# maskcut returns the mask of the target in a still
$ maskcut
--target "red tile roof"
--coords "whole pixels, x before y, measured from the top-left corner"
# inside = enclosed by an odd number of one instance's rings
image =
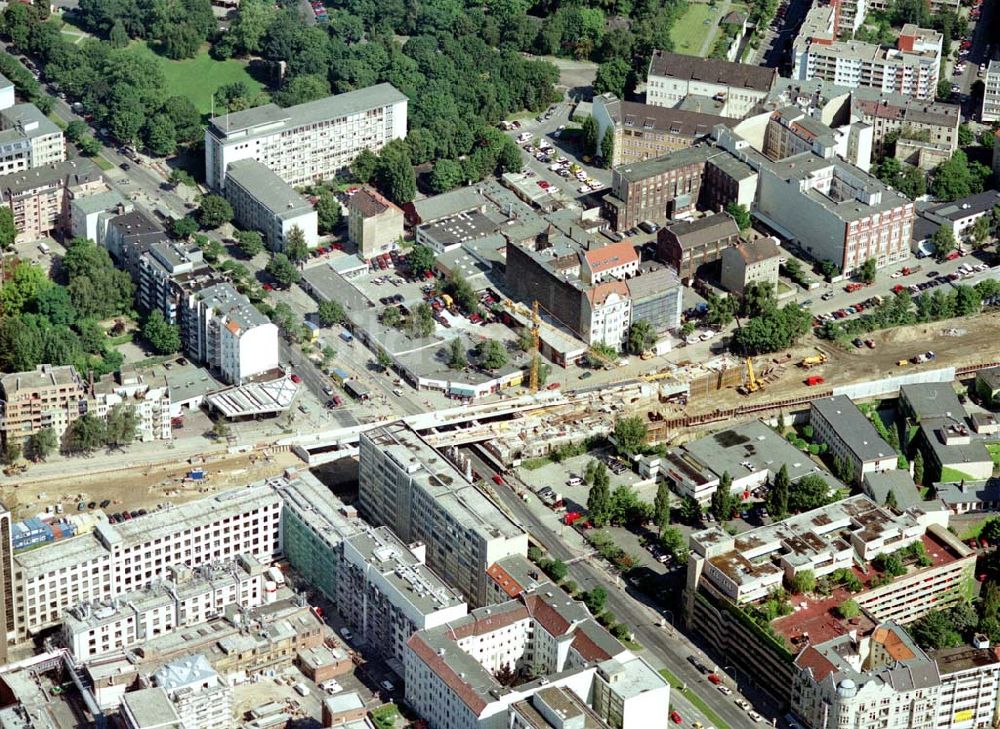
[[[592,272],[598,273],[634,262],[638,262],[638,255],[630,240],[626,240],[594,249],[586,250],[584,256]]]
[[[622,298],[629,299],[629,290],[626,282],[614,280],[614,281],[605,282],[592,287],[587,292],[587,298],[593,305],[602,306],[611,294],[617,294]]]
[[[512,576],[497,563],[495,563],[486,570],[488,575],[509,597],[514,598],[518,596],[524,589]]]
[[[798,655],[795,662],[798,667],[804,669],[809,668],[812,672],[814,680],[818,682],[823,680],[831,673],[835,671],[836,667],[815,648],[810,645]]]

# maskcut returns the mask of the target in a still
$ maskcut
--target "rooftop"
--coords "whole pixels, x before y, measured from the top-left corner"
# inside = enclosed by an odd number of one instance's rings
[[[993,503],[1000,502],[1000,478],[992,478],[984,480],[968,480],[957,482],[948,481],[935,484],[935,497],[949,507],[961,504],[980,503]]]
[[[864,478],[864,490],[877,504],[885,504],[889,491],[893,493],[899,509],[904,510],[912,506],[924,505],[920,495],[920,492],[908,470],[897,469],[893,470],[865,473]]]
[[[710,113],[658,106],[620,100],[610,92],[602,96],[608,113],[616,124],[628,129],[639,129],[664,133],[674,136],[696,138],[708,136],[717,123],[732,127],[737,124],[738,120]]]
[[[995,206],[1000,205],[1000,192],[991,189],[950,202],[943,203],[929,207],[923,212],[952,222],[956,222],[977,215],[991,213]]]
[[[243,295],[229,282],[223,282],[201,289],[197,294],[197,298],[208,308],[236,323],[244,330],[248,330],[258,326],[270,325],[270,320],[266,317]]]
[[[948,674],[986,667],[1000,663],[1000,646],[992,646],[988,648],[977,648],[967,645],[957,647],[932,650],[928,652],[929,656],[937,665],[939,673],[943,676]]]
[[[703,165],[718,152],[708,145],[700,144],[699,145],[675,151],[667,155],[615,168],[614,173],[627,182],[637,182],[691,165]]]
[[[536,566],[524,556],[515,554],[504,558],[488,567],[487,574],[508,597],[515,598],[523,592],[531,591],[548,580]]]
[[[413,205],[419,219],[418,224],[429,224],[441,219],[474,209],[478,209],[485,205],[487,201],[484,197],[479,186],[463,186],[442,194],[416,201]]]
[[[392,210],[402,213],[399,207],[382,195],[375,189],[365,186],[356,192],[348,201],[348,210],[357,210],[362,216],[366,218],[375,216],[387,211]]]
[[[37,366],[34,371],[4,374],[0,379],[0,385],[7,399],[11,399],[21,391],[33,391],[41,389],[74,385],[78,385],[82,388],[84,383],[73,365],[52,365],[44,364]]]
[[[843,441],[848,449],[863,463],[896,455],[894,450],[879,434],[871,422],[846,395],[836,395],[831,397],[812,401],[812,414],[818,414],[830,424],[839,439]]]
[[[439,217],[432,222],[421,225],[418,230],[420,235],[427,237],[446,250],[466,242],[472,241],[495,233],[500,227],[498,223],[483,213],[477,208],[471,208],[464,211],[443,217]]]
[[[690,220],[685,220],[674,223],[664,228],[671,236],[676,238],[677,242],[682,250],[692,249],[711,244],[723,239],[739,235],[739,229],[732,217],[726,213],[712,214]]]
[[[128,692],[123,696],[123,701],[126,712],[134,719],[136,729],[179,729],[183,726],[173,705],[162,688],[154,687]]]
[[[273,214],[280,218],[289,217],[297,217],[313,210],[312,205],[290,185],[265,165],[251,158],[230,162],[226,169],[227,180],[236,184]]]
[[[750,265],[780,257],[782,255],[781,250],[771,237],[762,237],[752,241],[748,241],[742,240],[733,248],[746,265]]]
[[[769,91],[778,76],[776,69],[713,59],[706,59],[659,50],[654,50],[649,67],[649,75],[660,76],[712,83],[740,88],[749,88],[761,91]]]
[[[37,108],[33,103],[23,103],[1,110],[0,114],[6,122],[5,126],[13,127],[29,138],[59,134],[61,130],[57,125]]]
[[[103,175],[95,163],[85,158],[76,158],[53,164],[17,172],[0,177],[0,191],[6,200],[30,191],[64,184],[71,187],[83,184],[96,182],[103,179]]]
[[[230,136],[243,138],[267,134],[275,134],[283,130],[296,128],[341,117],[362,113],[369,110],[407,100],[407,97],[390,84],[384,83],[332,96],[282,109],[273,103],[246,110],[215,117],[210,120],[209,132],[223,140]]]

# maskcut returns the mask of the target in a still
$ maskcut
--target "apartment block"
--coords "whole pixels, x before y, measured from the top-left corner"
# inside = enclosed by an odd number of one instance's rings
[[[205,163],[207,183],[213,189],[224,190],[228,166],[238,160],[253,159],[267,167],[287,184],[296,186],[330,178],[345,170],[362,150],[377,152],[391,140],[406,138],[408,98],[389,84],[378,85],[285,108],[270,104],[215,117],[210,120],[205,137]]]
[[[186,729],[226,729],[233,725],[233,690],[209,664],[204,655],[192,655],[166,664],[154,674],[155,684],[166,696],[175,709],[181,725]]]
[[[908,24],[901,28],[895,49],[858,41],[839,41],[832,32],[815,32],[808,18],[793,46],[794,59],[793,76],[800,80],[821,79],[849,88],[866,87],[885,92],[894,92],[920,99],[934,99],[939,76],[943,39],[940,33]],[[827,7],[814,9],[811,13],[831,10]]]
[[[903,94],[859,87],[851,92],[851,112],[873,128],[872,151],[876,157],[884,153],[884,141],[889,134],[898,135],[895,156],[902,161],[927,169],[932,168],[941,156],[948,157],[958,148],[958,129],[961,119],[960,106],[953,104],[939,103],[932,99],[922,100]]]
[[[941,682],[937,700],[937,726],[943,729],[968,729],[995,725],[998,720],[1000,692],[1000,648],[991,645],[985,635],[974,636],[973,644],[952,648],[945,648],[928,651],[929,656],[936,663]]]
[[[129,211],[113,217],[107,221],[103,237],[94,241],[106,248],[118,267],[128,272],[133,281],[138,282],[140,277],[140,262],[144,254],[155,244],[169,244],[172,240],[162,225],[148,213],[138,208],[134,208]]]
[[[524,722],[537,711],[545,715],[548,707],[566,706],[566,718],[577,717],[574,725],[585,726],[584,719],[588,715],[615,729],[665,729],[668,725],[669,684],[644,660],[634,655],[597,624],[582,604],[571,599],[549,583],[514,600],[479,609],[464,618],[436,628],[418,632],[409,639],[405,667],[406,702],[427,722],[430,729],[501,729],[512,726],[536,726]],[[500,670],[533,677],[515,687],[504,686],[495,677]]]
[[[135,209],[134,204],[121,195],[117,190],[109,189],[108,190],[83,197],[73,199],[70,203],[69,215],[70,226],[66,234],[72,238],[79,237],[86,238],[95,242],[99,245],[104,245],[108,222],[112,219]]]
[[[343,542],[343,572],[338,581],[337,607],[348,623],[358,631],[358,637],[402,665],[406,657],[406,641],[417,631],[437,627],[462,618],[467,614],[466,602],[457,591],[449,587],[424,564],[425,552],[422,544],[407,546],[387,527],[366,527]]]
[[[747,287],[753,284],[764,284],[773,286],[777,290],[781,256],[781,250],[772,238],[768,237],[749,241],[741,241],[734,246],[723,249],[721,256],[722,261],[720,282],[724,288],[738,296],[742,296]]]
[[[852,275],[868,258],[874,258],[879,269],[909,258],[911,234],[915,212],[912,201],[886,186],[875,177],[837,158],[825,159],[809,153],[803,153],[760,167],[757,215],[790,238],[797,239],[802,249],[817,260],[831,260],[846,277]]]
[[[593,116],[598,125],[597,146],[591,153],[598,154],[604,134],[611,133],[614,138],[614,151],[611,166],[625,165],[661,156],[677,150],[687,148],[708,137],[717,124],[732,126],[736,122],[729,117],[681,109],[624,101],[609,92],[595,97],[593,104]]]
[[[227,166],[225,190],[226,199],[232,204],[236,224],[242,229],[260,231],[268,248],[273,251],[281,251],[292,232],[297,228],[308,248],[315,248],[319,241],[317,213],[308,200],[297,192],[272,170],[254,158],[235,160]]]
[[[783,464],[792,484],[807,475],[817,475],[828,481],[832,490],[837,490],[842,484],[816,465],[813,461],[760,421],[750,421],[669,449],[661,464],[665,478],[672,482],[679,495],[693,497],[700,503],[708,502],[726,472],[733,478],[731,489],[733,494],[751,491],[774,479]]]
[[[70,207],[73,200],[107,190],[101,171],[92,161],[82,158],[75,159],[17,172],[0,177],[0,200],[11,209],[18,234],[18,240],[37,240],[58,229],[71,227]]]
[[[981,120],[985,123],[991,123],[1000,120],[1000,60],[989,60],[986,75],[984,79],[984,92],[981,113]]]
[[[349,240],[357,246],[359,257],[366,261],[383,254],[388,253],[398,247],[403,235],[404,214],[401,209],[377,191],[365,186],[352,195],[347,204],[348,230]]]
[[[140,307],[147,312],[159,310],[169,324],[181,324],[184,312],[185,287],[203,277],[214,283],[220,282],[209,265],[204,260],[202,251],[195,244],[176,241],[158,242],[152,243],[139,260],[138,295]]]
[[[974,226],[982,218],[991,219],[992,213],[995,206],[1000,205],[1000,192],[991,189],[982,192],[973,194],[953,201],[935,204],[931,205],[921,212],[922,217],[947,228],[959,243],[970,243]]]
[[[37,167],[59,163],[65,160],[65,142],[62,130],[34,105],[26,103],[0,107],[0,174],[4,175]]]
[[[1,426],[4,442],[20,444],[31,435],[45,428],[51,428],[60,439],[70,424],[86,411],[86,385],[74,367],[70,365],[62,366],[40,365],[33,371],[6,374],[0,377],[0,388],[3,394]]]
[[[661,229],[657,238],[657,249],[659,259],[674,268],[680,278],[686,281],[692,281],[701,267],[721,260],[724,250],[737,244],[740,240],[740,231],[733,218],[725,213],[721,213],[676,222]]]
[[[892,470],[897,467],[897,453],[879,434],[871,422],[845,394],[812,401],[810,408],[810,422],[816,442],[827,444],[834,457],[841,459],[853,475],[853,484],[860,485],[868,473]]]
[[[655,50],[652,55],[647,76],[647,103],[654,106],[675,107],[686,100],[703,99],[707,109],[714,101],[719,115],[736,119],[743,118],[759,103],[765,99],[775,83],[778,76],[776,69],[712,59],[706,59],[663,51]]]
[[[762,152],[772,159],[779,160],[808,151],[825,158],[837,156],[865,171],[870,170],[873,139],[873,128],[863,120],[834,128],[807,114],[796,106],[788,106],[772,113],[768,120]]]
[[[188,330],[192,336],[186,347],[190,355],[216,372],[227,382],[238,384],[256,375],[277,369],[279,365],[278,328],[231,285],[227,282],[212,285],[195,292],[187,304],[189,311],[184,314],[192,319]]]
[[[281,551],[280,530],[281,498],[267,483],[224,492],[212,497],[157,511],[116,525],[100,522],[91,533],[58,541],[12,556],[16,636],[24,637],[61,622],[65,610],[77,605],[108,600],[168,578],[171,565],[186,564],[192,567],[236,559],[242,554],[268,564]]]
[[[265,569],[259,561],[249,556],[239,556],[234,561],[220,565],[206,565],[190,568],[181,563],[169,566],[166,580],[106,600],[80,604],[69,609],[63,614],[62,637],[77,663],[85,663],[109,654],[125,650],[160,635],[204,622],[223,613],[227,606],[236,605],[242,608],[255,608],[265,603]]]
[[[171,398],[169,386],[166,380],[140,374],[132,365],[125,365],[117,372],[104,375],[93,383],[87,397],[87,412],[103,420],[113,408],[120,406],[130,407],[136,418],[136,441],[171,440]]]
[[[359,472],[359,506],[375,525],[388,525],[405,543],[420,542],[425,545],[428,565],[448,584],[458,589],[472,605],[488,605],[488,567],[504,557],[513,554],[526,555],[528,536],[475,487],[466,476],[441,456],[404,423],[395,423],[362,433],[360,439]]]
[[[834,13],[834,26],[837,36],[851,36],[861,28],[867,15],[868,0],[832,0],[830,5]]]

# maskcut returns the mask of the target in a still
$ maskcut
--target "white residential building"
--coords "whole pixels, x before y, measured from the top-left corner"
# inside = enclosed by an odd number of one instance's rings
[[[269,250],[281,251],[293,230],[297,228],[307,246],[311,249],[316,247],[319,241],[317,212],[307,200],[262,163],[254,159],[243,159],[228,164],[226,176],[225,196],[233,208],[235,221],[241,229],[261,231]]]
[[[202,654],[179,659],[165,665],[154,674],[155,683],[164,691],[176,710],[184,729],[227,729],[234,724],[232,688],[224,682]]]
[[[29,103],[4,105],[3,91],[0,91],[0,175],[8,174],[65,161],[65,142],[62,130],[34,105]]]
[[[990,60],[984,82],[984,90],[981,119],[985,123],[991,123],[1000,120],[1000,60]]]
[[[227,168],[234,161],[253,158],[270,169],[289,185],[299,185],[334,176],[347,168],[364,148],[377,152],[391,140],[406,138],[408,98],[388,83],[365,88],[282,109],[273,103],[215,117],[210,122],[205,135],[205,164],[207,183],[213,189],[222,190],[225,186]]]
[[[171,404],[170,389],[165,379],[148,381],[133,366],[127,366],[117,373],[104,375],[94,383],[87,402],[88,412],[104,420],[115,406],[124,405],[131,407],[136,417],[136,440],[143,442],[155,440],[168,440],[172,439],[171,422]]]
[[[179,564],[194,566],[232,560],[241,555],[249,555],[267,564],[281,551],[280,526],[281,498],[269,484],[256,485],[224,492],[208,498],[161,510],[114,525],[102,521],[88,534],[58,541],[13,556],[11,568],[16,631],[17,639],[60,623],[65,609],[84,603],[103,601],[131,592],[167,577],[169,567]]]
[[[585,290],[584,295],[583,318],[590,323],[588,343],[593,344],[603,343],[619,351],[624,348],[631,323],[631,313],[632,305],[627,282],[614,280],[595,285]]]
[[[810,421],[816,442],[827,444],[834,457],[841,460],[853,475],[852,484],[859,485],[863,482],[865,474],[897,469],[898,456],[892,446],[883,439],[870,421],[845,394],[813,401],[810,410]]]
[[[527,554],[527,534],[472,485],[471,478],[447,461],[406,424],[399,422],[361,433],[359,448],[359,507],[374,525],[388,525],[405,543],[419,542],[425,545],[428,565],[448,584],[458,589],[473,606],[489,604],[488,567],[509,554]]]
[[[15,94],[15,87],[13,83],[3,75],[0,75],[0,109],[6,109],[11,107],[16,103]]]
[[[189,354],[219,373],[226,382],[238,384],[255,375],[279,368],[278,328],[229,283],[219,283],[197,291],[189,302],[187,315],[192,319],[188,329],[192,336],[188,342]]]
[[[525,726],[523,715],[526,700],[545,713],[533,699],[534,695],[554,688],[565,692],[561,697],[550,694],[541,700],[582,703],[602,721],[614,729],[665,729],[668,725],[670,685],[644,660],[631,653],[594,621],[584,606],[548,583],[529,593],[522,594],[518,599],[478,610],[463,618],[437,628],[418,632],[409,639],[405,665],[406,701],[434,729],[504,729],[511,726]],[[494,676],[500,671],[543,677],[512,688],[502,685]]]
[[[815,32],[808,19],[794,44],[793,77],[799,80],[821,79],[848,88],[867,87],[886,92],[896,92],[918,99],[934,99],[939,78],[943,39],[940,33],[908,24],[900,30],[896,48],[885,47],[859,41],[838,41],[832,32]],[[831,7],[822,7],[814,12],[832,12]]]
[[[976,729],[980,727],[996,726],[1000,717],[1000,648],[990,645],[985,636],[976,635],[972,645],[934,650],[928,653],[935,662],[942,682],[937,701],[937,728],[942,729]]]
[[[463,618],[467,613],[467,604],[459,593],[447,585],[424,564],[424,548],[420,543],[408,548],[388,527],[366,528],[343,541],[342,572],[338,580],[338,609],[362,640],[403,664],[406,653],[406,641],[417,631],[435,627]]]
[[[205,622],[221,614],[227,605],[237,605],[243,608],[255,608],[265,603],[265,568],[256,558],[241,555],[235,561],[219,566],[190,568],[182,564],[169,566],[167,580],[103,601],[80,604],[66,611],[62,630],[63,638],[77,663],[84,663],[111,653],[121,651],[171,631]]]

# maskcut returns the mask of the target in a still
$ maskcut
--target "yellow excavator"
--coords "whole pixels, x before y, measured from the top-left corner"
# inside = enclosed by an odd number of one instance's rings
[[[744,353],[744,358],[746,370],[745,382],[738,390],[743,394],[748,395],[764,389],[764,383],[756,378],[751,358]],[[738,316],[736,319],[737,329],[741,331],[741,326]]]

